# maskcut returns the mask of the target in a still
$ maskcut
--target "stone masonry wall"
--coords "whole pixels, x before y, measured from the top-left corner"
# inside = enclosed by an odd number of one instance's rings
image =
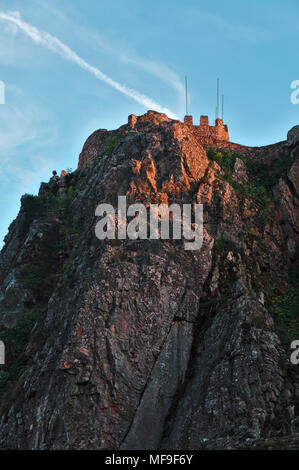
[[[192,127],[193,133],[200,137],[201,141],[202,141],[202,145],[213,145],[216,141],[220,141],[229,142],[229,137],[228,126],[224,124],[222,119],[218,118],[215,122],[215,126],[210,126],[208,116],[200,116],[200,125],[193,125],[193,116],[185,116],[184,120],[184,124]]]

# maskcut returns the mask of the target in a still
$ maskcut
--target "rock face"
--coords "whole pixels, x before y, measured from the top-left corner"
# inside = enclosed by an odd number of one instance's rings
[[[287,135],[287,142],[289,146],[293,146],[297,144],[299,141],[299,125],[295,126],[291,129],[290,130]]]
[[[187,125],[151,111],[140,117],[131,117],[128,124],[115,131],[96,131],[87,141],[80,156],[78,170],[62,178],[52,178],[49,183],[43,183],[38,197],[23,196],[20,214],[10,227],[0,259],[0,337],[7,347],[7,364],[0,372],[0,448],[8,449],[229,449],[269,447],[298,448],[299,380],[298,366],[290,364],[289,340],[299,339],[298,329],[287,329],[288,324],[298,328],[298,319],[288,316],[276,323],[274,307],[290,288],[289,270],[298,267],[298,146],[289,147],[286,141],[265,149],[238,146],[239,154],[204,149],[198,136],[190,131]],[[126,196],[128,204],[141,201],[147,208],[153,203],[203,204],[204,217],[203,244],[201,250],[187,251],[182,240],[98,240],[95,235],[95,209],[100,202],[116,205],[118,195]],[[265,174],[270,175],[266,187],[262,182]]]

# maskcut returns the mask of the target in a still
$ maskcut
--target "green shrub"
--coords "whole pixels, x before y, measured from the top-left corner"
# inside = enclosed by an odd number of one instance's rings
[[[110,136],[107,140],[105,145],[104,152],[109,156],[111,156],[114,150],[118,144],[119,143],[119,139],[117,137]]]
[[[58,211],[63,210],[67,208],[74,195],[74,189],[72,186],[67,189],[67,191],[61,194],[54,195],[53,193],[47,193],[44,195],[40,197],[41,203],[44,209],[44,213],[47,213],[51,211]]]
[[[249,173],[252,178],[257,180],[262,183],[265,188],[270,191],[272,189],[273,185],[277,183],[282,173],[287,170],[290,164],[290,157],[287,155],[281,155],[280,158],[273,161],[270,168],[266,165],[259,161],[248,158],[244,159],[247,169]]]
[[[32,290],[36,299],[41,302],[47,302],[51,294],[55,279],[56,265],[55,260],[47,259],[45,257],[41,257],[39,264],[32,264],[24,266],[20,274],[19,279],[28,289]]]
[[[230,152],[223,150],[216,149],[212,147],[207,147],[206,150],[207,156],[210,161],[216,161],[220,166],[226,173],[227,177],[231,179],[236,159],[241,157],[239,153],[235,151],[236,152]]]
[[[20,375],[24,368],[24,365],[26,361],[25,351],[28,344],[31,332],[39,317],[39,312],[31,312],[24,317],[19,319],[14,326],[9,327],[5,331],[0,333],[0,340],[4,342],[5,346],[5,353],[6,363],[4,367],[4,370],[0,371],[0,397],[7,391],[11,383],[15,381]]]
[[[79,181],[75,186],[71,186],[67,188],[66,192],[56,195],[50,192],[46,193],[41,196],[25,195],[22,199],[22,206],[24,214],[22,224],[19,231],[19,237],[22,238],[26,235],[33,220],[42,217],[47,216],[51,213],[65,211],[67,210],[75,194],[79,189],[83,181]]]
[[[269,172],[265,165],[247,160],[245,162],[249,175],[249,181],[242,184],[233,179],[233,172],[235,163],[237,158],[243,159],[243,157],[236,151],[231,152],[213,148],[207,148],[206,150],[207,156],[210,161],[216,161],[225,173],[225,178],[231,185],[241,196],[252,200],[261,211],[259,215],[263,224],[266,223],[271,201],[273,200],[272,189],[272,180],[270,181],[268,177]]]
[[[271,297],[269,309],[274,321],[275,329],[283,342],[288,348],[292,340],[299,338],[299,293],[297,288],[291,287],[284,292],[283,294]]]
[[[273,318],[276,332],[280,337],[284,345],[289,348],[291,341],[299,338],[299,289],[298,291],[299,273],[298,265],[295,264],[289,268],[288,276],[283,280],[287,282],[287,287],[282,290],[279,284],[273,286],[266,291],[266,298],[268,298],[267,306]]]
[[[32,195],[28,194],[25,194],[22,199],[22,206],[24,213],[23,223],[22,224],[19,231],[19,237],[23,237],[28,231],[30,225],[35,218],[38,218],[44,215],[46,210],[43,203],[42,199],[37,196]]]

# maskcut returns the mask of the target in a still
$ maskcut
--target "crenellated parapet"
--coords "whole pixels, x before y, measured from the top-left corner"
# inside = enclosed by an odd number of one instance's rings
[[[215,121],[215,126],[209,126],[209,120],[208,116],[200,116],[200,125],[193,125],[193,117],[190,115],[184,117],[184,124],[192,127],[192,132],[193,132],[200,137],[203,145],[207,145],[215,143],[215,141],[224,141],[229,142],[229,137],[228,126],[224,124],[223,120],[218,117]]]

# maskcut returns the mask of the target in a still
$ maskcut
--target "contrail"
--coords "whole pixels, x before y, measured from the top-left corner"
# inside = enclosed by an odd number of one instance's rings
[[[171,118],[178,119],[176,115],[169,109],[162,106],[150,98],[133,89],[119,83],[102,72],[97,68],[92,66],[79,56],[71,49],[57,38],[46,32],[40,31],[35,27],[25,22],[23,22],[19,13],[8,13],[0,12],[0,18],[9,22],[16,26],[32,39],[34,43],[44,46],[53,52],[58,54],[65,59],[75,63],[92,74],[98,79],[106,83],[115,89],[138,102],[140,104],[149,109],[153,109],[166,114]]]

